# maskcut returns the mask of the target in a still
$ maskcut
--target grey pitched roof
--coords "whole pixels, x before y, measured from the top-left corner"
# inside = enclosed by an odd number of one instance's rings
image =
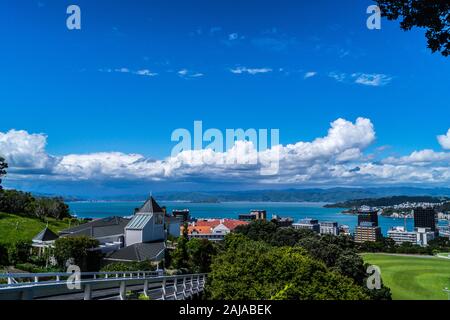
[[[106,260],[119,261],[138,261],[138,262],[150,260],[151,261],[162,259],[164,251],[166,247],[165,242],[154,242],[152,243],[139,243],[126,247],[116,251],[106,258]]]
[[[163,212],[163,211],[153,197],[150,197],[138,211],[137,213],[159,213]]]
[[[33,238],[33,241],[52,241],[58,239],[58,235],[57,235],[47,227],[44,229],[37,235]]]
[[[130,219],[114,216],[115,217],[110,217],[96,220],[71,228],[61,231],[60,234],[62,236],[87,236],[95,238],[107,237],[110,236],[124,234],[125,227],[129,223]]]

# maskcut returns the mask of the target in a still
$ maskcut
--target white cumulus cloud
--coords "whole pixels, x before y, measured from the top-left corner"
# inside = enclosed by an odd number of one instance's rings
[[[44,134],[30,134],[23,130],[11,130],[5,133],[0,132],[0,155],[8,161],[10,168],[17,170],[42,170],[47,169],[53,165],[55,158],[50,156],[46,153],[47,136]]]
[[[446,135],[440,135],[437,137],[438,141],[442,148],[446,150],[450,150],[450,129],[449,129]]]
[[[408,155],[399,157],[390,157],[374,162],[365,153],[366,149],[375,142],[376,133],[372,122],[366,118],[357,118],[354,122],[343,119],[333,121],[325,135],[309,141],[300,141],[292,144],[272,146],[266,150],[258,150],[251,141],[237,141],[231,149],[219,152],[211,149],[197,150],[189,150],[158,160],[151,159],[140,154],[127,154],[119,152],[104,152],[84,154],[69,154],[61,156],[53,156],[46,151],[47,139],[46,134],[35,134],[17,130],[0,133],[0,154],[6,158],[10,166],[9,175],[15,178],[29,180],[33,178],[67,181],[100,180],[164,181],[169,182],[177,179],[211,181],[239,181],[243,183],[280,184],[341,184],[352,185],[410,183],[444,184],[450,182],[450,152],[439,152],[429,149],[415,151]],[[265,176],[260,174],[262,168],[275,162],[278,166],[276,174]]]

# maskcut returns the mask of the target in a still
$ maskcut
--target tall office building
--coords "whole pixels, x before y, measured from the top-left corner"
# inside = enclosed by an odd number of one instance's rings
[[[414,226],[416,229],[419,228],[428,228],[432,231],[436,232],[436,213],[434,209],[432,208],[417,208],[415,209],[414,210]]]
[[[378,212],[376,211],[359,211],[358,214],[358,225],[360,225],[365,222],[373,223],[375,225],[373,226],[378,226]]]
[[[375,242],[381,240],[382,238],[381,228],[380,227],[375,225],[375,223],[371,222],[362,222],[362,223],[358,225],[355,229],[355,234],[354,238],[355,242],[359,243],[370,242]]]

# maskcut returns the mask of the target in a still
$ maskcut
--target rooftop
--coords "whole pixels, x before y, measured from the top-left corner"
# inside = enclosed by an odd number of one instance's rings
[[[116,235],[124,234],[124,229],[131,219],[124,218],[122,217],[114,216],[101,219],[97,219],[87,223],[74,227],[61,231],[60,234],[62,236],[87,236],[95,238]]]
[[[126,229],[131,230],[129,229],[136,230],[142,230],[152,218],[153,216],[153,214],[136,214],[131,221],[127,224]]]
[[[42,242],[51,241],[55,240],[59,238],[58,235],[57,235],[47,227],[44,229],[37,235],[32,239],[35,242]]]
[[[121,249],[113,253],[106,258],[106,260],[119,261],[137,261],[139,262],[148,260],[153,261],[161,259],[161,255],[166,248],[165,242],[154,242],[152,243],[138,243]]]
[[[144,204],[136,213],[162,213],[163,211],[159,205],[153,197],[151,196]]]

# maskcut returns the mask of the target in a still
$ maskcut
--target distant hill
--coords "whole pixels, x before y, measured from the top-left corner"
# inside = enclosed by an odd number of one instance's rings
[[[334,203],[362,199],[372,199],[396,196],[418,196],[441,197],[450,197],[450,188],[427,188],[405,187],[354,188],[337,187],[324,189],[319,188],[297,189],[267,190],[229,191],[188,191],[166,192],[154,192],[153,195],[160,201],[181,201],[201,203],[212,203],[237,201],[260,202],[319,202]],[[65,196],[63,200],[70,201],[96,200],[113,201],[144,201],[149,195],[141,194],[125,194],[121,196],[107,196],[94,198],[91,196]]]
[[[390,206],[399,205],[406,202],[415,203],[421,203],[419,202],[428,203],[438,203],[443,202],[449,200],[449,198],[436,197],[426,196],[395,196],[391,197],[375,198],[350,200],[331,204],[325,205],[325,207],[330,208],[351,208],[365,206],[375,207]]]
[[[322,202],[333,203],[351,200],[366,199],[373,199],[396,196],[425,197],[450,197],[450,189],[437,189],[403,188],[396,187],[394,188],[343,188],[319,189],[301,189],[267,190],[237,191],[205,192],[171,192],[154,194],[162,201],[179,201],[202,202],[223,202],[238,201],[261,202]]]

